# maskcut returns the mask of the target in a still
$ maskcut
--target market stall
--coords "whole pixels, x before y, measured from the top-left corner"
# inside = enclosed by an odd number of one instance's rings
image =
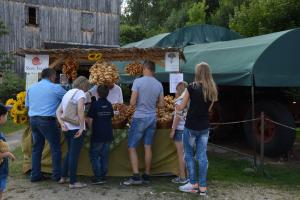
[[[165,62],[166,58],[170,58],[179,65],[179,60],[184,60],[184,56],[181,50],[176,48],[150,48],[146,49],[128,48],[115,48],[111,49],[107,48],[105,49],[30,49],[17,49],[16,54],[20,56],[24,56],[25,60],[29,58],[32,63],[41,64],[40,57],[43,56],[48,60],[48,66],[55,69],[59,72],[70,82],[76,78],[83,71],[88,72],[90,82],[94,84],[111,84],[119,82],[119,68],[111,62],[114,61],[129,61],[126,65],[121,73],[126,73],[130,76],[136,77],[142,74],[142,61],[147,59],[153,61],[161,66],[165,66],[170,68],[170,63]],[[157,110],[158,120],[158,128],[154,139],[153,148],[153,155],[152,174],[163,174],[168,173],[177,174],[177,156],[175,147],[172,140],[169,137],[169,130],[172,119],[172,113],[174,109],[172,96],[165,96],[167,104],[163,110]],[[119,113],[113,118],[114,134],[114,140],[111,146],[109,173],[110,176],[127,176],[131,174],[131,168],[127,150],[127,140],[128,126],[135,108],[122,104],[119,105],[113,105],[115,111]],[[89,146],[89,134],[87,134],[84,145],[79,159],[78,174],[83,175],[92,175],[88,154]],[[31,168],[31,133],[30,128],[27,128],[23,136],[22,145],[23,143],[24,160],[23,171],[28,172]],[[51,159],[49,146],[46,142],[42,157],[42,171],[51,173]],[[37,81],[38,71],[32,74],[32,66],[25,64],[25,71],[29,69],[30,73],[27,77],[27,89],[30,84],[34,83],[33,79]],[[66,144],[63,136],[61,140],[63,155],[66,151]],[[141,144],[138,149],[139,158],[143,158],[143,147]],[[143,159],[140,159],[141,171],[145,165]],[[21,123],[18,115],[14,114],[17,123]],[[60,79],[62,85],[64,80]],[[179,66],[174,67],[179,69]]]

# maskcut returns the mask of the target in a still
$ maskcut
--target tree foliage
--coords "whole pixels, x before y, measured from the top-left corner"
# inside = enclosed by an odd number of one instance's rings
[[[146,37],[146,33],[142,26],[141,25],[137,25],[133,26],[128,25],[124,24],[126,25],[121,25],[120,30],[120,44],[122,45],[133,42],[141,40],[145,38]]]
[[[0,102],[5,103],[8,98],[14,97],[20,92],[25,90],[25,80],[19,77],[16,73],[9,71],[5,71],[3,74],[3,79],[1,84],[0,85]]]
[[[247,3],[251,0],[219,0],[219,7],[212,13],[210,17],[210,21],[212,24],[221,26],[229,28],[229,18],[234,14],[235,8],[237,8],[244,3]]]
[[[234,13],[233,17],[230,18],[229,27],[245,36],[252,36],[290,29],[295,27],[300,26],[300,0],[252,0],[248,5],[244,3],[244,4],[239,7],[240,8],[236,7]]]
[[[300,25],[300,0],[127,0],[127,6],[121,20],[121,24],[133,27],[138,26],[142,27],[141,33],[147,37],[164,32],[171,32],[186,25],[199,24],[212,24],[230,28],[245,36],[253,36],[293,28]],[[121,41],[138,41],[134,37],[121,30]],[[128,39],[124,39],[128,36]]]
[[[200,24],[205,24],[206,22],[206,11],[208,7],[206,4],[204,0],[203,1],[196,3],[194,3],[190,9],[188,11],[189,21],[188,19],[187,25]]]
[[[5,71],[11,68],[11,66],[13,63],[13,61],[11,57],[7,52],[3,51],[3,49],[0,49],[0,71]],[[0,37],[5,35],[8,34],[8,30],[5,25],[1,19],[0,20]]]

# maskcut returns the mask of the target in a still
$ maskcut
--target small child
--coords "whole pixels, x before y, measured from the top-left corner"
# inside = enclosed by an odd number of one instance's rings
[[[184,184],[185,184],[189,181],[186,177],[186,170],[185,166],[183,148],[183,144],[182,139],[185,122],[185,116],[187,112],[187,110],[185,110],[181,112],[179,112],[175,110],[172,128],[170,135],[170,138],[174,140],[177,151],[178,156],[179,172],[179,176],[173,179],[172,180],[173,183]],[[175,105],[179,105],[181,104],[183,100],[183,96],[184,92],[188,85],[185,81],[178,83],[176,87],[175,101]]]
[[[97,91],[99,98],[97,101],[92,102],[90,109],[87,115],[88,119],[89,127],[92,127],[92,133],[90,143],[90,159],[92,166],[93,172],[95,176],[92,180],[92,184],[100,184],[105,183],[108,170],[108,167],[110,144],[113,138],[112,123],[112,118],[114,115],[112,104],[107,100],[107,98],[109,91],[108,87],[103,85],[98,85]]]
[[[0,155],[0,160],[2,160],[1,164],[0,165],[0,200],[2,200],[2,195],[4,191],[5,193],[7,183],[8,171],[8,158],[12,159],[10,160],[15,160],[15,159],[14,155],[10,152],[8,148],[8,144],[7,144],[3,133],[0,133],[0,139],[1,143],[0,150],[1,148]],[[0,125],[6,124],[8,112],[8,108],[2,104],[0,104]]]

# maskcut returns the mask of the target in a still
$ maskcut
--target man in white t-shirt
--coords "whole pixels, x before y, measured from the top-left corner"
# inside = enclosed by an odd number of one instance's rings
[[[114,84],[111,85],[107,87],[109,87],[109,93],[107,99],[111,104],[121,103],[122,105],[123,101],[123,97],[122,90],[118,85]],[[94,87],[89,90],[91,92],[92,96],[95,96],[97,100],[98,99],[97,88],[99,86],[95,85]]]

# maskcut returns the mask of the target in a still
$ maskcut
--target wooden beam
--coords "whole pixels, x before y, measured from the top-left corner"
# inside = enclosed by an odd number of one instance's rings
[[[66,56],[61,56],[57,58],[49,65],[49,68],[55,68],[56,67],[63,62],[66,58]]]

